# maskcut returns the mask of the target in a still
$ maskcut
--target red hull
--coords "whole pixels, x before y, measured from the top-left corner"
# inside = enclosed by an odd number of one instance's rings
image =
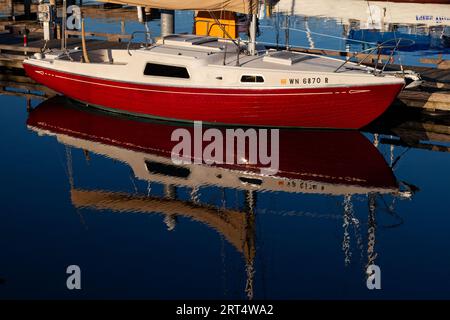
[[[402,84],[388,85],[310,89],[282,89],[272,90],[238,89],[210,89],[146,85],[112,81],[59,72],[34,66],[24,63],[25,70],[31,78],[62,94],[88,104],[105,107],[115,111],[146,115],[154,117],[187,121],[202,121],[210,123],[232,124],[247,126],[263,126],[350,129],[358,129],[370,123],[384,112],[403,88]]]

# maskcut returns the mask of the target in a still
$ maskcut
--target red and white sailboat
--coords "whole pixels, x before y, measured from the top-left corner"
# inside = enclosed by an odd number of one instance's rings
[[[382,73],[372,68],[323,56],[284,51],[271,51],[257,45],[255,39],[257,5],[250,1],[235,0],[223,1],[189,1],[189,7],[183,3],[183,9],[226,10],[253,14],[250,42],[244,43],[211,37],[192,35],[170,35],[162,38],[149,47],[132,50],[120,49],[101,49],[88,52],[90,63],[83,62],[83,50],[38,54],[24,62],[24,68],[31,78],[69,97],[89,105],[98,106],[109,110],[166,119],[247,126],[297,127],[355,129],[365,126],[384,112],[390,105],[404,86],[404,79],[395,75]],[[179,1],[136,0],[136,4],[171,9],[180,9]]]

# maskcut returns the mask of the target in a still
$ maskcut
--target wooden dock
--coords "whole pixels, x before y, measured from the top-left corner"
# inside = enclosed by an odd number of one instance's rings
[[[441,65],[441,68],[410,67],[410,69],[419,73],[424,81],[424,83],[419,90],[405,90],[398,96],[398,101],[409,107],[416,108],[427,111],[450,111],[450,69],[444,69]]]
[[[44,45],[44,41],[38,40],[31,42],[28,47],[18,46],[10,44],[1,44],[2,36],[0,36],[0,67],[15,68],[22,69],[23,67],[22,63],[25,58],[32,55],[32,54],[40,52]],[[122,42],[102,41],[103,40],[86,39],[86,46],[89,51],[90,50],[105,48],[126,48],[127,44]],[[67,38],[67,46],[69,49],[82,46],[81,39],[77,38]],[[47,48],[54,49],[58,49],[61,47],[60,40],[52,40],[47,43]]]
[[[13,12],[17,15],[13,21],[9,18],[0,19],[0,67],[15,68],[22,68],[22,61],[27,57],[41,51],[45,43],[43,39],[43,31],[40,24],[34,19],[28,20],[24,20],[24,3],[21,4],[15,3]],[[82,7],[84,17],[97,18],[106,18],[116,20],[120,24],[122,32],[117,34],[98,32],[86,32],[88,50],[92,50],[102,48],[122,48],[126,45],[122,42],[128,42],[132,36],[125,33],[125,25],[126,21],[137,20],[136,9],[124,6],[105,3],[103,4],[94,4],[86,5]],[[81,47],[81,32],[77,31],[66,30],[67,42],[67,48]],[[57,25],[57,38],[48,42],[46,48],[51,49],[57,49],[61,48],[60,40],[61,34],[59,25]],[[31,14],[36,13],[37,7],[32,4],[29,10]],[[24,46],[24,34],[27,33],[27,46]],[[68,0],[74,3],[82,1]],[[8,0],[10,6],[12,1]]]
[[[398,100],[403,103],[408,107],[417,108],[424,110],[431,111],[450,111],[450,91],[440,91],[434,92],[426,89],[420,90],[405,90],[399,95]]]
[[[398,146],[429,151],[450,153],[450,113],[444,112],[440,112],[436,114],[424,113],[419,109],[400,107],[390,109],[381,117],[369,125],[363,130],[380,136],[379,143],[387,145]]]
[[[18,74],[10,71],[11,70],[7,70],[0,73],[0,95],[4,95],[24,97],[28,100],[31,99],[43,100],[47,99],[56,95],[56,92],[44,86],[37,83],[28,77],[22,74]]]
[[[22,24],[14,25],[15,32],[6,32],[0,33],[0,67],[15,68],[23,68],[22,63],[25,58],[39,52],[41,52],[45,44],[48,49],[61,49],[61,40],[57,39],[49,40],[46,45],[42,37],[41,30],[33,24],[23,27]],[[86,38],[86,45],[88,50],[104,48],[125,48],[127,44],[126,42],[130,40],[131,35],[123,34],[114,34],[98,32],[87,32],[86,35],[93,38]],[[69,49],[82,46],[81,38],[77,37],[82,34],[78,31],[66,31],[67,36],[76,36],[67,38],[67,46]],[[23,30],[29,27],[27,35],[27,46],[24,47]],[[106,40],[98,40],[103,37]],[[137,47],[134,43],[132,47]]]

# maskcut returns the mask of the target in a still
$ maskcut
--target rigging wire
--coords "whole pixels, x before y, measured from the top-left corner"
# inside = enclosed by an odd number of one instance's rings
[[[400,67],[400,68],[404,76],[404,66],[403,68],[402,58],[400,54],[398,55],[398,59]],[[392,14],[391,4],[387,1],[386,2],[386,3],[389,8],[390,21],[393,21]],[[394,28],[393,31],[394,38],[397,43],[397,39],[396,28]],[[400,37],[400,43],[402,39]]]
[[[308,33],[314,35],[326,37],[341,40],[345,40],[354,42],[359,43],[366,44],[375,45],[378,43],[364,41],[352,39],[350,39],[342,37],[330,35],[317,32],[310,31],[296,28],[289,27],[288,29],[292,30],[290,31],[302,32],[308,34]],[[260,28],[274,28],[273,26],[267,25],[261,25]],[[286,27],[282,27],[279,29],[286,29]]]
[[[382,211],[382,212],[386,212],[390,215],[398,220],[398,222],[394,224],[390,225],[383,225],[379,227],[381,227],[386,229],[390,229],[398,227],[404,224],[404,219],[393,209],[394,201],[392,205],[393,206],[389,206],[384,198],[385,197],[380,197],[385,207]]]
[[[73,166],[72,149],[67,145],[65,145],[66,161],[66,171],[69,179],[70,189],[73,190],[74,188],[74,181]],[[86,230],[88,230],[88,226],[80,209],[77,207],[75,210],[78,216],[79,216],[80,222],[85,229]]]
[[[397,156],[397,158],[393,161],[391,169],[392,170],[394,171],[397,164],[402,157],[410,150],[411,150],[411,147],[407,147],[401,154]]]

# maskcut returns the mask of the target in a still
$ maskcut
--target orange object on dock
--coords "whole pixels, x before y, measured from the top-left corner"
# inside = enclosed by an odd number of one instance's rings
[[[212,12],[202,11],[198,11],[195,17],[194,29],[194,33],[197,35],[218,37],[221,38],[230,38],[234,39],[238,37],[238,22],[236,14],[234,12],[226,11],[218,11]]]

